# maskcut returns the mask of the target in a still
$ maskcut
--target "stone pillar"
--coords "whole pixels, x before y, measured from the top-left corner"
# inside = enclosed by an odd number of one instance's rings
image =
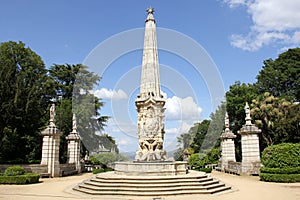
[[[41,133],[43,137],[42,154],[41,164],[43,165],[47,165],[48,167],[48,173],[49,173],[51,177],[57,177],[60,175],[59,158],[59,153],[60,137],[62,134],[60,130],[56,127],[55,122],[55,106],[53,103],[50,109],[50,124]]]
[[[246,119],[246,124],[237,132],[241,135],[242,153],[242,168],[241,172],[244,174],[255,174],[259,173],[260,163],[260,153],[259,142],[259,138],[258,134],[261,133],[261,130],[253,124],[252,125],[250,114],[250,109],[248,103],[246,103],[245,110],[246,116],[245,121]]]
[[[228,168],[228,161],[232,161],[234,162],[236,161],[235,154],[235,149],[234,138],[236,138],[236,137],[229,128],[229,118],[227,113],[226,111],[225,122],[225,129],[221,135],[220,137],[221,141],[221,169],[223,170],[227,168]]]
[[[77,126],[76,117],[74,113],[73,116],[72,131],[66,138],[68,142],[68,163],[74,163],[79,174],[81,172],[80,155],[80,137],[77,131]]]

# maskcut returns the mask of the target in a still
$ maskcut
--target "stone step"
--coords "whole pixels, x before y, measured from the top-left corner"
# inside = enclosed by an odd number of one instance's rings
[[[200,194],[212,194],[222,192],[228,190],[232,189],[231,188],[230,186],[224,186],[211,189],[207,190],[200,190],[198,189],[194,190],[184,189],[172,191],[149,191],[145,192],[137,191],[118,191],[114,190],[110,191],[100,190],[102,189],[96,190],[92,190],[80,187],[76,186],[78,187],[72,188],[76,191],[78,191],[86,194],[95,195],[112,195],[139,196],[160,196],[177,195],[181,195]]]
[[[192,174],[173,176],[126,176],[126,178],[123,177],[125,176],[119,175],[116,176],[113,172],[107,172],[109,173],[104,173],[98,174],[94,177],[98,179],[111,180],[117,180],[115,181],[122,180],[138,180],[148,182],[148,181],[163,180],[173,180],[192,179],[198,179],[207,178],[208,176],[208,175],[204,173],[200,175],[192,175]]]
[[[225,191],[231,189],[231,187],[227,186],[223,183],[211,177],[206,174],[193,171],[193,172],[185,175],[171,176],[129,176],[119,175],[112,172],[104,173],[96,175],[88,180],[85,181],[73,188],[73,190],[92,195],[116,195],[139,196],[161,196],[170,195],[193,194],[211,194]]]
[[[146,187],[140,188],[142,187],[127,187],[119,186],[121,187],[114,186],[104,187],[86,184],[85,183],[78,186],[81,188],[83,188],[98,191],[96,190],[107,191],[124,191],[141,192],[145,192],[160,191],[160,192],[164,191],[168,191],[187,190],[207,190],[225,186],[225,185],[226,184],[217,182],[218,183],[212,183],[211,185],[203,186],[173,186],[165,185],[162,187],[156,188]]]
[[[100,182],[92,180],[85,181],[84,184],[92,185],[102,187],[112,187],[110,186],[119,187],[129,187],[146,188],[144,187],[150,188],[154,188],[168,186],[168,187],[173,186],[171,187],[178,186],[204,186],[220,182],[218,180],[214,180],[211,178],[207,178],[206,181],[202,181],[200,182],[196,180],[194,181],[183,181],[185,182],[180,181],[174,182],[176,181],[169,181],[171,182],[163,181],[158,181],[154,183],[150,183],[144,184],[146,183],[141,184],[141,182],[129,182],[127,181],[115,183],[116,182]]]
[[[161,179],[163,180],[155,179],[151,180],[135,179],[104,179],[97,177],[99,178],[92,178],[91,181],[95,182],[104,183],[123,184],[123,183],[134,184],[143,184],[147,185],[158,184],[172,183],[176,183],[181,182],[179,183],[189,182],[193,182],[197,183],[210,181],[214,179],[206,176],[205,178],[197,179],[193,178],[195,179]]]

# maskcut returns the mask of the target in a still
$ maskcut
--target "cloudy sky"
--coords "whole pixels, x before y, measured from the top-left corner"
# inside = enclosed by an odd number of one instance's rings
[[[175,0],[153,1],[130,0],[132,1],[112,0],[108,1],[100,0],[79,1],[55,0],[49,1],[27,0],[2,0],[0,4],[1,9],[0,18],[0,41],[4,42],[9,40],[22,41],[42,57],[47,67],[53,64],[75,63],[83,63],[89,66],[91,71],[99,74],[102,78],[99,86],[95,87],[94,94],[104,100],[105,104],[101,114],[112,116],[105,131],[116,139],[122,151],[135,151],[137,147],[137,141],[136,114],[134,102],[139,91],[140,73],[142,54],[144,21],[146,17],[146,9],[151,5],[155,10],[154,16],[156,20],[158,29],[158,42],[162,89],[166,99],[166,133],[165,148],[172,151],[176,146],[176,138],[181,132],[186,132],[193,123],[208,118],[229,87],[237,80],[247,83],[253,83],[265,60],[271,58],[275,59],[278,54],[290,48],[298,47],[300,42],[300,0],[195,0],[185,1]]]

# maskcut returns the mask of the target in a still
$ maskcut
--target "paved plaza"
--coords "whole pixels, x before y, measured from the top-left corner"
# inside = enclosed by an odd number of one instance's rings
[[[155,199],[160,200],[186,200],[184,199],[192,200],[196,199],[211,200],[253,200],[251,199],[260,200],[280,200],[284,199],[295,200],[300,200],[300,183],[273,183],[261,182],[257,176],[239,176],[217,172],[213,171],[212,177],[216,178],[233,187],[233,191],[214,195],[188,195],[178,196],[156,197],[142,197],[122,196],[118,197],[106,196],[90,196],[77,193],[72,191],[72,187],[84,180],[93,176],[93,174],[88,173],[75,176],[52,178],[41,179],[41,182],[37,184],[27,185],[0,185],[0,199],[11,200],[29,200],[72,199],[83,199],[81,200],[90,199],[123,199],[128,200],[132,199],[151,200]]]

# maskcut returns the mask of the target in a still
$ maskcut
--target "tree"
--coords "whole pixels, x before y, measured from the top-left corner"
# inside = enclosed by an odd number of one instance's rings
[[[100,77],[92,72],[88,71],[87,67],[81,64],[72,65],[68,64],[64,65],[58,65],[56,64],[50,67],[50,76],[54,79],[54,83],[57,95],[57,125],[64,134],[61,139],[61,160],[62,162],[66,161],[66,153],[67,149],[65,137],[72,131],[72,114],[75,113],[77,118],[77,124],[78,131],[85,146],[90,151],[97,151],[100,145],[99,137],[96,136],[103,128],[108,117],[100,115],[100,110],[103,105],[99,98],[95,97],[93,93],[90,93],[95,85],[99,84]]]
[[[300,109],[300,105],[296,103],[292,103],[288,101],[283,98],[275,97],[267,92],[253,101],[251,112],[256,124],[262,131],[262,136],[263,140],[262,142],[263,148],[274,144],[278,144],[284,142],[293,142],[295,143],[300,142],[300,132],[299,128],[300,118],[299,114]]]
[[[269,92],[276,97],[282,97],[293,102],[300,102],[300,48],[293,48],[295,49],[290,49],[284,53],[280,54],[278,58],[274,60],[270,59],[264,61],[264,65],[262,69],[259,73],[257,77],[257,82],[255,85],[259,93]]]
[[[246,102],[251,103],[253,99],[255,99],[258,95],[256,89],[252,84],[248,84],[242,83],[242,85],[240,81],[238,81],[231,85],[229,91],[226,92],[226,110],[228,114],[230,122],[230,126],[231,130],[235,133],[245,124],[245,112],[244,107]]]
[[[51,96],[54,92],[51,88],[51,82],[47,74],[44,63],[40,57],[23,43],[21,42],[18,43],[11,41],[9,42],[5,42],[0,44],[0,114],[0,161],[5,161],[17,159],[20,161],[25,162],[36,159],[40,159],[41,143],[39,133],[41,129],[46,124],[45,115],[48,113],[46,109],[49,103]]]
[[[200,150],[206,135],[209,128],[210,122],[210,120],[204,120],[200,123],[195,123],[194,127],[191,127],[190,131],[193,132],[195,136],[194,135],[193,140],[190,146],[194,149],[194,152],[200,152]]]

